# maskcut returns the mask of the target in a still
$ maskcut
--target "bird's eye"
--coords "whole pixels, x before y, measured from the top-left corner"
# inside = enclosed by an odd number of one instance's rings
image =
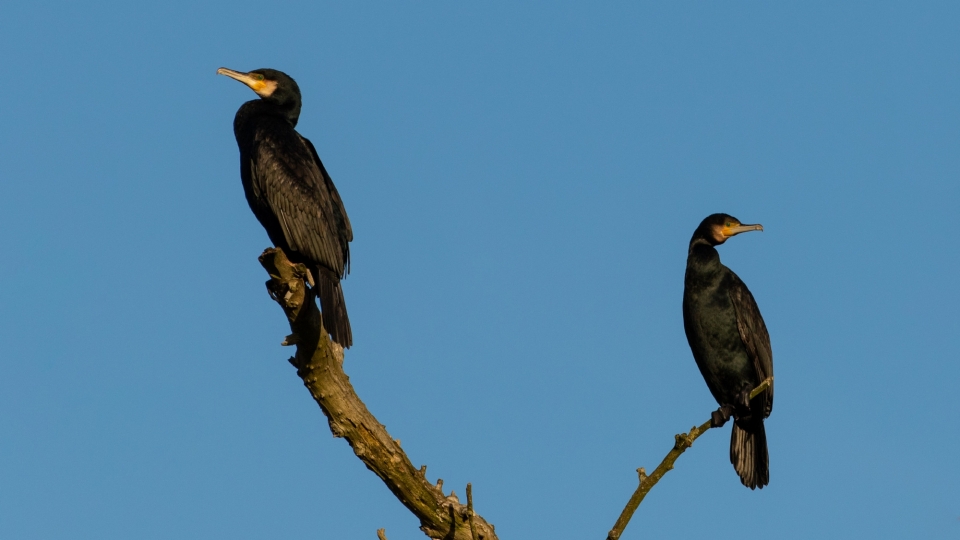
[[[732,223],[728,221],[728,222],[725,223],[725,227],[732,227]]]
[[[263,81],[264,80],[264,76],[261,74],[257,74],[256,76],[255,74],[255,79],[259,81]]]

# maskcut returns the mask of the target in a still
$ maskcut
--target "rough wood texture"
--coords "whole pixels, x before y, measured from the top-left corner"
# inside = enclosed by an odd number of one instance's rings
[[[290,323],[292,333],[283,344],[297,346],[296,355],[290,359],[301,379],[326,416],[333,436],[345,438],[361,461],[383,481],[391,491],[421,522],[421,530],[430,538],[448,540],[497,540],[494,527],[472,511],[472,507],[460,504],[455,495],[445,496],[442,490],[442,480],[433,486],[426,480],[426,466],[416,469],[401,447],[369,411],[357,395],[342,367],[343,349],[329,340],[329,335],[322,328],[321,315],[314,301],[312,290],[304,286],[308,273],[303,265],[291,263],[280,249],[269,248],[258,258],[271,277],[266,284],[270,295],[283,309]]]
[[[638,468],[639,484],[614,526],[608,534],[607,540],[618,540],[635,512],[646,495],[659,480],[670,470],[674,468],[674,464],[681,454],[701,435],[714,426],[712,418],[701,425],[692,427],[689,433],[675,435],[675,444],[655,470],[648,476],[644,468]],[[749,399],[752,399],[768,388],[774,379],[770,377],[757,386],[750,394]]]

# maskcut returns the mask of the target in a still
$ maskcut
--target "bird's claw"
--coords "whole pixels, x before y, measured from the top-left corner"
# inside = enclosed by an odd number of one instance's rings
[[[734,407],[730,405],[724,405],[711,413],[711,423],[712,427],[722,427],[730,418],[734,412]]]

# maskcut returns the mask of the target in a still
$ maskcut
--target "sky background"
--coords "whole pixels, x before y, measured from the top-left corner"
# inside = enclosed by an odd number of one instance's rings
[[[355,231],[352,272],[343,285],[356,340],[344,364],[359,394],[428,477],[461,495],[472,481],[477,511],[496,526],[501,539],[604,538],[636,485],[636,467],[658,465],[678,433],[706,420],[716,406],[692,359],[682,328],[681,302],[687,242],[703,217],[721,211],[766,228],[721,246],[721,257],[752,289],[771,333],[777,381],[776,406],[767,422],[772,480],[763,491],[743,488],[728,461],[729,426],[702,436],[644,502],[623,537],[765,538],[958,538],[960,531],[960,414],[958,204],[960,197],[960,3],[672,3],[354,2],[89,3],[3,2],[0,17],[4,101],[0,113],[0,537],[14,539],[373,538],[382,526],[391,540],[424,538],[416,520],[330,430],[278,344],[289,331],[282,313],[266,294],[257,255],[270,244],[243,199],[231,119],[253,92],[215,70],[279,68],[299,81],[304,103],[298,130],[314,142],[344,201]]]

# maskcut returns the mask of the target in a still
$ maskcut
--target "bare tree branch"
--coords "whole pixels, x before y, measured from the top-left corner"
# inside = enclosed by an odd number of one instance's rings
[[[468,490],[468,506],[462,505],[453,493],[448,497],[443,494],[441,479],[435,487],[426,480],[426,465],[417,470],[398,443],[369,411],[357,395],[342,367],[343,350],[329,339],[327,332],[322,329],[321,315],[314,301],[312,290],[306,287],[304,281],[309,274],[303,265],[291,263],[280,249],[269,248],[258,258],[272,278],[266,283],[270,295],[283,309],[289,321],[292,333],[283,343],[297,346],[296,356],[290,359],[301,379],[326,416],[333,436],[345,438],[361,461],[383,481],[391,491],[421,522],[420,528],[429,538],[447,540],[498,540],[493,526],[472,512],[472,490]]]
[[[478,540],[478,534],[475,526],[474,519],[475,513],[473,507],[472,484],[467,482],[466,491],[467,498],[468,504],[467,506],[468,510],[468,517],[472,538],[472,540]]]
[[[689,433],[675,435],[675,444],[655,470],[648,477],[644,468],[638,468],[639,482],[638,487],[628,502],[614,526],[608,534],[607,540],[618,540],[635,512],[644,498],[653,486],[670,470],[674,468],[674,463],[685,450],[690,447],[697,438],[705,432],[713,427],[713,420],[711,419],[699,426],[692,427]],[[748,396],[751,400],[768,388],[774,379],[770,377],[759,384]]]

